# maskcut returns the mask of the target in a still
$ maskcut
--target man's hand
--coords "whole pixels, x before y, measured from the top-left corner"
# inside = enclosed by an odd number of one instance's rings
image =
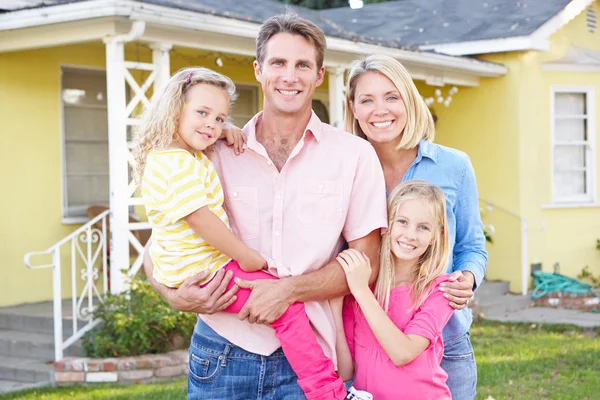
[[[247,139],[245,135],[241,129],[231,124],[227,124],[223,126],[222,133],[220,139],[226,140],[228,146],[233,146],[234,154],[239,155],[244,152],[244,146],[247,141]]]
[[[171,306],[181,311],[193,312],[203,314],[212,314],[220,311],[228,307],[236,301],[237,297],[235,294],[239,288],[235,284],[226,292],[227,287],[232,278],[232,272],[225,273],[221,268],[206,286],[201,287],[199,283],[209,275],[210,271],[206,270],[186,279],[177,289],[166,289],[166,297]]]
[[[248,319],[248,322],[253,323],[270,324],[279,319],[292,303],[288,299],[290,291],[284,279],[277,280],[266,279],[253,281],[249,281],[236,278],[235,281],[238,287],[252,290],[251,294],[246,303],[238,315],[240,320]]]
[[[449,305],[456,310],[460,310],[466,307],[474,295],[473,289],[474,283],[474,277],[472,273],[468,271],[454,271],[449,277],[448,282],[441,283],[439,290],[444,292],[444,297],[450,301]]]

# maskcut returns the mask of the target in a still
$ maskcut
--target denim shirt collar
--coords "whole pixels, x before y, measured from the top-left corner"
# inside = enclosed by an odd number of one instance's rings
[[[437,163],[437,147],[432,143],[425,140],[420,140],[418,147],[418,152],[416,158],[415,163],[419,163],[424,156],[430,159],[435,163]]]

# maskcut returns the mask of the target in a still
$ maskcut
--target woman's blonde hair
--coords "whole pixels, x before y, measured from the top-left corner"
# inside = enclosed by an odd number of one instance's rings
[[[144,171],[148,154],[153,151],[165,149],[178,135],[177,129],[182,108],[185,103],[185,96],[191,87],[198,84],[209,84],[223,89],[228,94],[230,107],[237,97],[235,85],[230,78],[204,67],[188,67],[180,70],[172,76],[161,93],[155,96],[150,107],[146,109],[140,125],[133,140],[133,147],[132,152],[136,164],[133,173],[136,184],[140,184]]]
[[[425,203],[429,206],[433,216],[434,222],[432,243],[419,259],[416,266],[411,273],[411,288],[410,293],[413,309],[419,308],[430,293],[434,280],[446,271],[449,255],[448,223],[446,213],[446,203],[443,191],[438,187],[421,180],[413,180],[400,183],[391,193],[388,200],[388,229],[382,238],[379,273],[375,289],[375,295],[384,310],[388,312],[390,294],[393,286],[395,273],[394,256],[391,250],[391,231],[397,217],[398,210],[402,204],[409,200],[417,200]]]
[[[355,100],[356,85],[359,78],[367,72],[377,72],[388,78],[396,86],[405,105],[407,116],[407,122],[402,133],[402,137],[396,149],[410,149],[416,147],[422,139],[433,142],[435,131],[435,127],[433,119],[428,107],[422,98],[409,73],[401,63],[392,57],[381,55],[370,55],[363,59],[356,60],[351,64],[346,87],[345,130],[365,139],[367,138],[353,112],[353,107]]]

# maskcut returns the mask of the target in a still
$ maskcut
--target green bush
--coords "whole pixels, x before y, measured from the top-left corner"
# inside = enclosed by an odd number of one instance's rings
[[[104,297],[104,303],[99,305],[93,312],[94,318],[98,318],[103,322],[84,336],[82,340],[86,356],[99,358],[129,356],[160,353],[187,347],[196,321],[196,315],[192,313],[184,313],[173,309],[151,286],[144,277],[137,277],[132,279],[130,290],[117,295],[108,295]]]

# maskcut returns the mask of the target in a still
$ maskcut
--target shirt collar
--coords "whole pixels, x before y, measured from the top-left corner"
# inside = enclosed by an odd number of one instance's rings
[[[261,121],[263,112],[262,111],[258,113],[243,127],[242,131],[246,134],[248,147],[252,148],[256,145],[257,141],[256,136],[256,125]],[[322,123],[316,114],[311,110],[311,117],[305,129],[303,137],[305,137],[307,132],[311,133],[319,144],[323,134],[322,129]]]
[[[437,164],[437,147],[432,143],[425,140],[421,140],[418,145],[417,162],[421,161],[422,157],[426,157],[430,159]]]

